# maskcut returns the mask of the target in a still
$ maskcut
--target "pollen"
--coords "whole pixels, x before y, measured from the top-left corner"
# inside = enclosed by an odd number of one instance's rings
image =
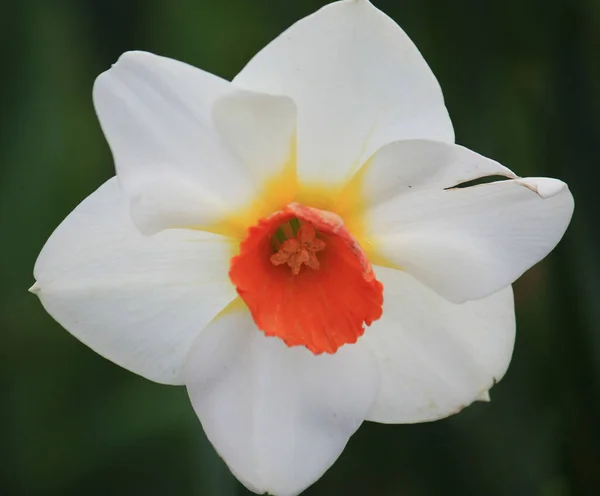
[[[249,229],[246,238],[241,242],[239,254],[232,258],[229,273],[230,278],[252,315],[257,327],[267,335],[279,337],[289,346],[304,346],[315,354],[334,353],[343,345],[356,342],[370,324],[382,316],[383,286],[375,277],[371,264],[359,244],[347,230],[341,218],[334,213],[309,207],[293,202],[283,209],[260,221]]]
[[[270,256],[271,263],[278,265],[286,264],[291,268],[293,275],[298,275],[302,266],[305,265],[311,269],[318,270],[320,266],[317,254],[325,248],[325,241],[316,238],[316,232],[311,223],[304,223],[299,228],[296,236],[285,240],[281,245],[277,252]]]

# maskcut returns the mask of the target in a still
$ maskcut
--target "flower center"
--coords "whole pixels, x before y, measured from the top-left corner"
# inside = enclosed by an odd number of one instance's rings
[[[240,253],[232,258],[229,275],[239,294],[248,307],[258,328],[267,335],[280,337],[288,346],[303,345],[314,353],[333,353],[344,344],[353,343],[364,333],[364,324],[368,325],[382,316],[383,286],[376,279],[370,263],[361,247],[346,229],[341,218],[333,213],[291,203],[281,210],[264,219],[248,230],[248,236],[240,243]]]
[[[325,249],[325,242],[321,239],[317,239],[315,228],[309,223],[300,223],[299,219],[295,218],[282,225],[276,232],[273,238],[273,242],[277,250],[270,258],[271,262],[275,265],[287,264],[291,268],[293,275],[298,275],[302,266],[305,265],[314,270],[318,270],[320,266],[316,253]]]

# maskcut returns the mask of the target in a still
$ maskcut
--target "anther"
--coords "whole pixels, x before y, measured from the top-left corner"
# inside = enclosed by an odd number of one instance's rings
[[[314,270],[318,270],[320,265],[316,253],[323,250],[326,245],[324,241],[316,237],[316,232],[311,223],[303,223],[297,231],[296,236],[285,240],[281,245],[278,251],[269,257],[271,261],[275,266],[286,264],[291,268],[294,275],[298,275],[302,266],[305,265]]]

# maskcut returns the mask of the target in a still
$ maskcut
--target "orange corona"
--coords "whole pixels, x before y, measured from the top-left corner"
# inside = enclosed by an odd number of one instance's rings
[[[309,207],[296,203],[291,203],[281,210],[261,220],[254,226],[249,228],[246,238],[241,242],[239,254],[232,258],[229,275],[239,294],[248,307],[256,324],[266,335],[279,337],[289,346],[303,345],[315,354],[336,352],[342,345],[355,342],[364,332],[364,325],[369,325],[381,316],[383,300],[383,285],[376,280],[371,264],[356,239],[349,233],[340,217],[334,213]]]

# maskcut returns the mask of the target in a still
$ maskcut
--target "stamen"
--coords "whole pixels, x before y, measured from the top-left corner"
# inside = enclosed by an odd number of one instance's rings
[[[316,253],[323,250],[326,245],[324,241],[316,237],[316,232],[311,223],[304,223],[300,225],[298,219],[291,219],[289,222],[279,228],[276,232],[277,240],[281,242],[281,237],[277,233],[283,232],[287,235],[296,233],[294,237],[288,237],[280,246],[277,252],[270,256],[270,260],[272,264],[277,266],[286,264],[291,268],[294,275],[298,275],[303,264],[314,270],[318,270],[320,266]]]

